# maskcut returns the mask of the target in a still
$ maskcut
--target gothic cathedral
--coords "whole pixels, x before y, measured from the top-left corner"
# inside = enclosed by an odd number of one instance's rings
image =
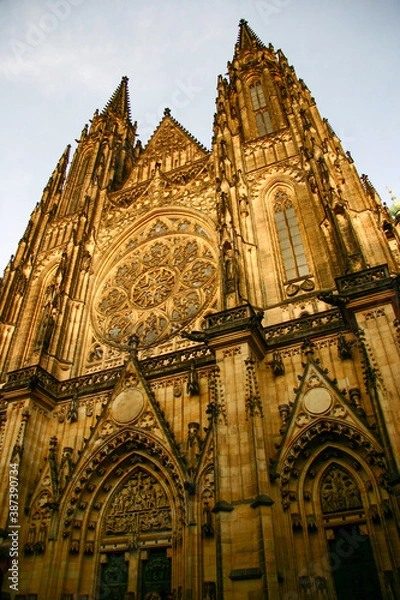
[[[70,163],[68,146],[48,182],[2,280],[0,302],[0,446],[0,558],[3,597],[18,600],[198,600],[395,599],[400,597],[400,341],[399,306],[400,230],[366,175],[358,175],[352,158],[316,107],[315,101],[282,52],[264,44],[243,19],[227,78],[219,77],[211,151],[202,146],[167,110],[146,146],[136,140],[136,124],[130,120],[128,81],[125,76],[107,104],[84,128]]]

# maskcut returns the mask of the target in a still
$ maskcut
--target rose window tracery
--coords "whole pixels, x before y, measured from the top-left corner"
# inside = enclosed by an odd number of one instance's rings
[[[176,276],[174,271],[165,267],[155,267],[147,271],[140,276],[132,287],[131,294],[133,303],[142,308],[147,308],[159,305],[166,300],[173,290],[175,285]]]
[[[147,347],[166,339],[188,325],[202,314],[215,298],[218,260],[209,235],[204,228],[185,219],[164,218],[142,229],[126,243],[107,272],[105,279],[101,282],[94,302],[93,322],[98,334],[107,342],[116,344],[125,343],[132,334],[138,335],[142,346]]]

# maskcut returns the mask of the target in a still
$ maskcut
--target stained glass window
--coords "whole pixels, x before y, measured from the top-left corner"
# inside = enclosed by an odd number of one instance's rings
[[[279,191],[275,196],[275,220],[281,252],[282,259],[285,271],[286,277],[288,281],[307,276],[309,272],[304,249],[300,233],[296,215],[290,199],[285,192]]]
[[[262,136],[272,132],[273,128],[269,112],[266,108],[267,104],[264,93],[263,88],[260,82],[258,82],[250,86],[250,94],[253,108],[256,113],[256,122],[259,135]]]

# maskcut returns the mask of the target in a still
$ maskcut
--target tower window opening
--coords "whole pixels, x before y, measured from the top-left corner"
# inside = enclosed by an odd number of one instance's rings
[[[273,130],[271,119],[268,111],[264,111],[256,114],[256,121],[259,135],[262,136],[271,133]]]
[[[250,94],[253,108],[255,112],[256,122],[259,135],[262,136],[271,133],[273,130],[273,128],[269,112],[266,110],[267,104],[263,88],[260,82],[258,82],[250,86]]]
[[[258,110],[266,107],[267,104],[262,86],[260,82],[258,82],[255,84],[250,86],[250,91],[253,108],[254,110]]]
[[[288,281],[307,276],[309,272],[304,249],[295,212],[290,200],[285,192],[279,191],[275,197],[275,222],[277,230],[282,259],[285,271],[286,277]]]

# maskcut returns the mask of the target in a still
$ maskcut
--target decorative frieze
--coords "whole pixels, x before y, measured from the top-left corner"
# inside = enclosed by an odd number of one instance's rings
[[[344,329],[344,323],[340,312],[337,308],[333,310],[306,316],[275,325],[269,326],[264,329],[268,347],[272,347],[291,342],[311,336]]]
[[[378,319],[378,318],[386,316],[386,313],[384,308],[379,308],[381,309],[376,309],[363,313],[363,318],[364,316],[365,321],[374,320]]]
[[[235,346],[237,347],[233,347],[225,349],[222,352],[223,357],[226,358],[233,357],[241,354],[241,347],[239,346]]]
[[[377,289],[380,284],[390,281],[390,276],[388,267],[386,264],[366,269],[360,272],[353,273],[336,279],[336,282],[339,293],[352,293],[361,290],[365,291],[366,289],[373,288]]]

